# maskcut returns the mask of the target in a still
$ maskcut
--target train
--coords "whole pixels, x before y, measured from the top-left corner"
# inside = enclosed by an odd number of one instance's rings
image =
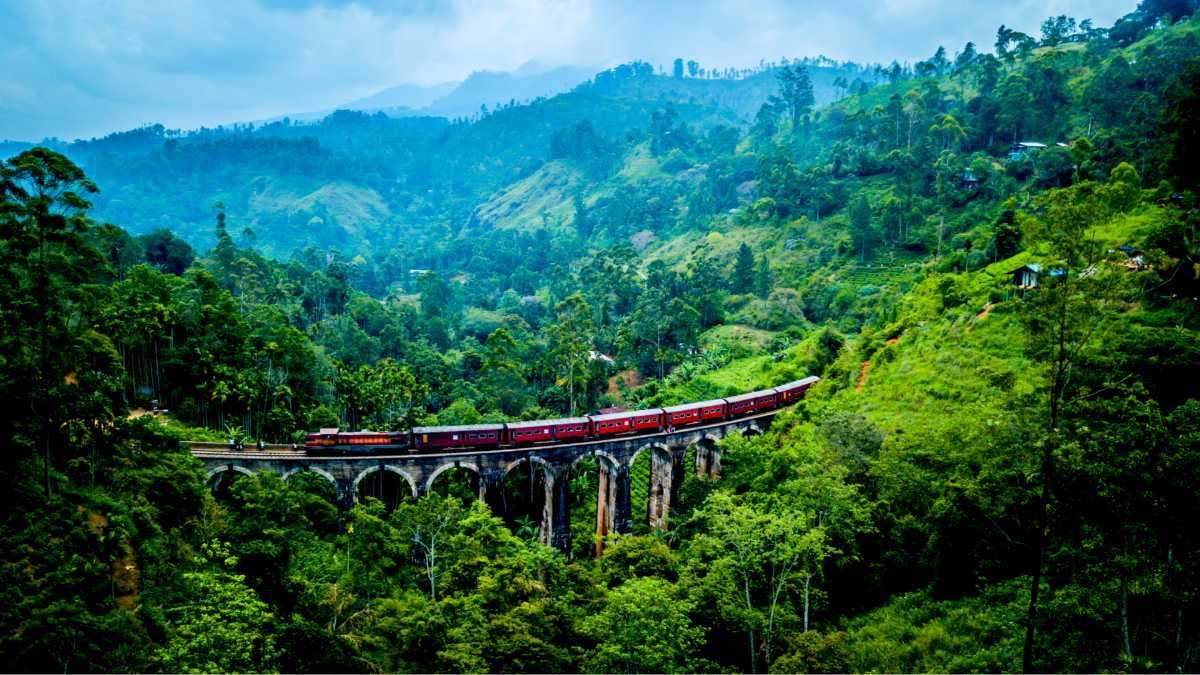
[[[422,453],[508,449],[546,444],[590,441],[623,436],[652,434],[720,422],[778,409],[798,402],[820,377],[811,376],[772,388],[716,399],[667,407],[546,420],[452,426],[417,427],[401,431],[342,431],[336,428],[324,428],[306,435],[304,447],[311,454],[382,454],[399,452]]]

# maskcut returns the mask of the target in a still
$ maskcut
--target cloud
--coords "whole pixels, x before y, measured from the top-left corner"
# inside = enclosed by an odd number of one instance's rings
[[[292,112],[325,109],[401,82],[427,84],[462,79],[474,70],[512,70],[531,60],[548,65],[608,66],[637,58],[668,67],[676,56],[698,60],[706,67],[746,66],[783,57],[824,54],[834,58],[866,61],[915,60],[944,44],[952,53],[969,39],[988,47],[1001,22],[1034,34],[1045,15],[1065,13],[1106,25],[1133,7],[1134,0],[1013,0],[1008,2],[964,3],[959,0],[844,0],[840,3],[769,0],[752,4],[723,0],[649,2],[614,0],[475,0],[392,2],[384,0],[261,0],[257,2],[215,3],[199,0],[124,0],[27,0],[0,5],[0,138],[87,137],[158,121],[175,129],[259,119]]]

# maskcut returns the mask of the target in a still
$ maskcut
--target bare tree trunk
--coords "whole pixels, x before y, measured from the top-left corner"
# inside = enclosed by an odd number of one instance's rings
[[[1128,612],[1128,597],[1127,582],[1123,576],[1121,580],[1120,603],[1121,629],[1124,653],[1127,662],[1132,662],[1132,653],[1129,629]]]
[[[750,655],[750,673],[757,673],[757,666],[756,653],[757,649],[754,629],[750,628],[748,631]],[[743,585],[746,605],[748,609],[753,609],[750,593],[749,582],[744,578]]]
[[[811,573],[805,577],[804,590],[803,613],[803,629],[806,633],[809,629],[810,605],[810,595]]]

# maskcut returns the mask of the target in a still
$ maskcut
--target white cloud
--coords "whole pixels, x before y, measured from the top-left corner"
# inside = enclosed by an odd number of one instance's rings
[[[1014,0],[1009,2],[965,3],[960,0],[849,0],[838,3],[768,0],[752,5],[732,0],[654,2],[587,0],[468,0],[395,3],[378,0],[261,0],[257,2],[215,3],[197,0],[107,2],[99,0],[28,0],[0,5],[0,138],[86,137],[151,122],[184,128],[326,108],[404,81],[428,84],[463,78],[475,69],[511,70],[532,59],[544,64],[610,65],[638,58],[667,67],[676,56],[696,59],[706,66],[745,66],[780,57],[825,54],[834,58],[867,61],[911,60],[929,55],[941,43],[952,53],[969,39],[988,47],[1001,22],[1034,34],[1045,15],[1065,13],[1106,25],[1134,6],[1136,0]]]

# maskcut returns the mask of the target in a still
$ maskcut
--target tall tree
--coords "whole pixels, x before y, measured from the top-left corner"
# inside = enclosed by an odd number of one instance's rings
[[[0,382],[0,399],[10,423],[5,428],[25,426],[27,418],[36,420],[37,428],[28,430],[41,447],[46,493],[51,491],[51,469],[54,453],[64,442],[61,432],[69,418],[84,412],[70,402],[78,395],[76,368],[81,368],[87,327],[81,286],[104,261],[83,237],[88,228],[86,212],[90,205],[85,196],[98,190],[81,169],[65,157],[40,146],[24,152],[0,164],[0,274],[0,318],[4,326],[0,342],[8,376]],[[104,424],[114,411],[102,414],[97,410],[91,424]]]
[[[1062,272],[1057,280],[1048,275],[1036,293],[1026,299],[1021,308],[1027,332],[1029,356],[1044,367],[1045,378],[1042,435],[1036,444],[1040,450],[1037,465],[1037,494],[1031,531],[1030,594],[1027,612],[1023,653],[1023,670],[1030,673],[1036,668],[1035,639],[1051,506],[1058,484],[1057,458],[1064,446],[1064,410],[1079,394],[1080,379],[1073,374],[1078,365],[1095,347],[1115,312],[1114,275],[1105,270],[1090,267],[1098,260],[1094,237],[1088,234],[1113,216],[1102,191],[1087,182],[1065,189],[1052,190],[1039,199],[1040,213],[1035,217],[1027,217],[1024,224],[1029,238],[1042,246],[1053,256],[1050,264]],[[1092,269],[1088,275],[1080,273],[1085,267]]]
[[[738,249],[732,279],[733,291],[740,293],[747,293],[752,291],[754,287],[755,263],[755,257],[749,246],[743,242]]]
[[[798,63],[791,66],[783,66],[777,76],[780,87],[780,96],[786,105],[793,128],[797,128],[802,117],[810,111],[815,102],[813,87],[806,67]]]
[[[554,361],[558,370],[563,374],[559,381],[567,386],[569,414],[575,416],[578,400],[577,394],[587,382],[587,366],[594,350],[595,330],[591,309],[581,294],[574,293],[557,304],[555,308],[557,321],[549,330],[551,341],[551,357]]]

